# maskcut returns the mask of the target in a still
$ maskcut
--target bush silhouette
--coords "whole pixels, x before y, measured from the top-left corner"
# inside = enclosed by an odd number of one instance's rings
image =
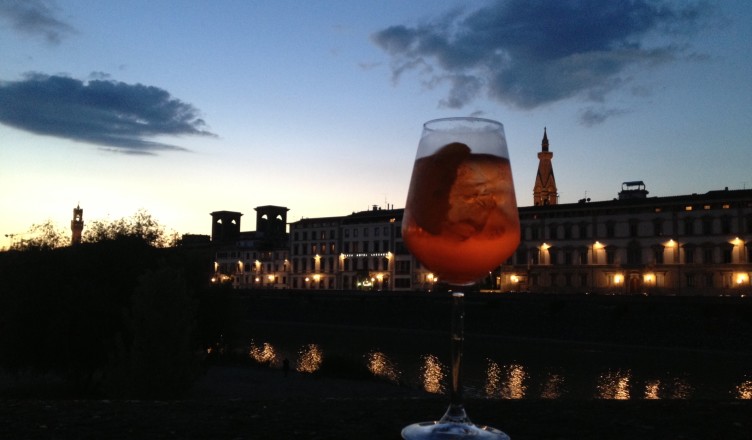
[[[72,385],[78,395],[101,394],[102,390],[113,395],[175,395],[194,378],[201,341],[215,339],[215,332],[229,332],[232,327],[220,297],[215,297],[207,287],[211,268],[211,254],[206,250],[158,249],[139,239],[128,237],[119,239],[49,250],[0,252],[0,368],[13,372],[44,375],[52,374],[64,379]],[[202,315],[198,316],[198,297],[202,304]],[[199,321],[206,324],[196,327]]]
[[[108,394],[119,397],[156,398],[170,398],[179,397],[189,389],[200,371],[200,348],[196,341],[197,315],[197,301],[179,269],[164,267],[146,273],[140,277],[131,299],[131,306],[125,317],[127,333],[118,338],[117,349],[109,368],[105,388]]]

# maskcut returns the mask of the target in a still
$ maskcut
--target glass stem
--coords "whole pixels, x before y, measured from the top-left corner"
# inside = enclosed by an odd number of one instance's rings
[[[470,423],[464,408],[463,398],[462,375],[462,364],[464,333],[464,293],[458,292],[452,293],[452,309],[451,332],[450,340],[451,344],[451,378],[450,401],[449,407],[440,422],[466,423]]]

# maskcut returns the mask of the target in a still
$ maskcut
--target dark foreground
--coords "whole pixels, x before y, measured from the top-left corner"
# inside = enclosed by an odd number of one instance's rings
[[[137,401],[3,401],[0,407],[2,411],[3,438],[12,439],[354,439],[398,439],[401,428],[407,424],[440,416],[444,408],[443,402],[433,399],[411,399],[365,397],[356,399],[334,399],[252,400],[240,399],[201,401],[193,400],[167,402]],[[485,401],[467,402],[474,421],[488,423],[504,430],[515,440],[542,439],[752,439],[752,405],[747,402],[648,401]]]
[[[400,431],[406,424],[438,418],[446,408],[445,397],[432,395],[386,383],[371,381],[352,381],[293,373],[286,377],[274,370],[223,367],[212,370],[187,399],[174,401],[77,400],[54,398],[0,399],[0,438],[7,439],[392,439],[398,439]],[[665,400],[472,400],[467,402],[469,414],[477,423],[486,423],[504,430],[515,440],[572,439],[721,439],[728,440],[752,438],[752,400],[713,401]]]

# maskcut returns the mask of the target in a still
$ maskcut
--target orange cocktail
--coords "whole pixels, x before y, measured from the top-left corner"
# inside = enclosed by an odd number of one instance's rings
[[[519,244],[520,229],[510,163],[507,158],[485,153],[473,153],[469,146],[457,141],[444,146],[433,154],[419,158],[415,161],[402,226],[403,239],[411,253],[440,279],[451,284],[462,285],[469,284],[487,275],[511,255]]]

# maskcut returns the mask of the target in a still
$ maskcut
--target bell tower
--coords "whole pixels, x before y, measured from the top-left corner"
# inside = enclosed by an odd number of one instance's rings
[[[83,209],[81,209],[80,204],[75,208],[73,210],[73,218],[70,225],[72,233],[71,244],[73,246],[80,244],[82,236],[82,231],[84,226],[83,215]]]
[[[544,126],[544,133],[541,146],[541,150],[538,154],[539,164],[533,192],[533,198],[534,206],[550,205],[554,205],[558,204],[558,193],[556,185],[551,160],[554,154],[549,151],[549,142],[547,136],[546,128]]]
[[[211,241],[217,244],[225,244],[234,242],[240,237],[240,221],[243,214],[239,212],[229,211],[215,211],[210,214],[212,217],[212,234]]]

